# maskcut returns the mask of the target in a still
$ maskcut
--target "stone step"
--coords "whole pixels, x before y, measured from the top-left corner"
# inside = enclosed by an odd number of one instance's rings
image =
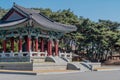
[[[89,65],[83,62],[82,63],[78,62],[72,62],[67,64],[67,69],[70,70],[80,70],[82,72],[91,71],[92,67]]]
[[[61,58],[57,56],[49,56],[45,58],[45,62],[52,62],[61,64],[65,63],[64,64],[68,62],[66,61]]]

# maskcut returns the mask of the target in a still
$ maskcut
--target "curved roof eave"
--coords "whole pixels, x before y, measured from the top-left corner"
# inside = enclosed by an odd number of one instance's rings
[[[76,31],[77,27],[76,29],[76,26],[67,25],[55,22],[52,22],[43,17],[38,15],[39,14],[33,14],[31,18],[36,22],[41,25],[45,27],[47,30],[47,27],[49,31],[50,29],[54,31],[55,30],[62,32],[68,33],[69,32]],[[38,18],[38,16],[39,16],[39,17]]]
[[[2,28],[2,29],[14,26],[24,22],[28,20],[29,19],[26,18],[16,21],[11,22],[3,23],[0,24],[0,28]]]

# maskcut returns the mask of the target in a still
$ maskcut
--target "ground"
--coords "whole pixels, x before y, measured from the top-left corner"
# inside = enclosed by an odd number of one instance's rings
[[[50,74],[36,75],[38,76],[32,75],[22,75],[18,74],[20,75],[16,74],[0,74],[0,80],[120,80],[120,71],[102,71],[98,72],[94,71],[96,72],[81,72],[69,73],[65,73],[57,74],[59,73],[55,74]]]

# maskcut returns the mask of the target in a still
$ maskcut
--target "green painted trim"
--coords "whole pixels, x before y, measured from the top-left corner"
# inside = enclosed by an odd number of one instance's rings
[[[8,37],[12,37],[16,36],[16,37],[29,35],[34,36],[43,37],[47,38],[58,39],[65,34],[61,32],[50,31],[40,29],[42,28],[34,27],[28,26],[26,27],[20,27],[15,29],[7,30],[0,30],[0,38]],[[42,31],[44,32],[45,31],[46,33],[47,34],[43,34]]]

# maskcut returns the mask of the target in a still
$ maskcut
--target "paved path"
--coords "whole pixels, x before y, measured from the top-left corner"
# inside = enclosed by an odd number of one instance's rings
[[[36,75],[23,75],[9,74],[0,74],[0,80],[120,80],[120,71],[102,71],[100,72],[80,72],[72,73],[58,74],[47,74],[35,76]]]
[[[104,65],[101,67],[106,68],[116,69],[120,69],[120,65],[110,65],[106,66],[108,65]]]

